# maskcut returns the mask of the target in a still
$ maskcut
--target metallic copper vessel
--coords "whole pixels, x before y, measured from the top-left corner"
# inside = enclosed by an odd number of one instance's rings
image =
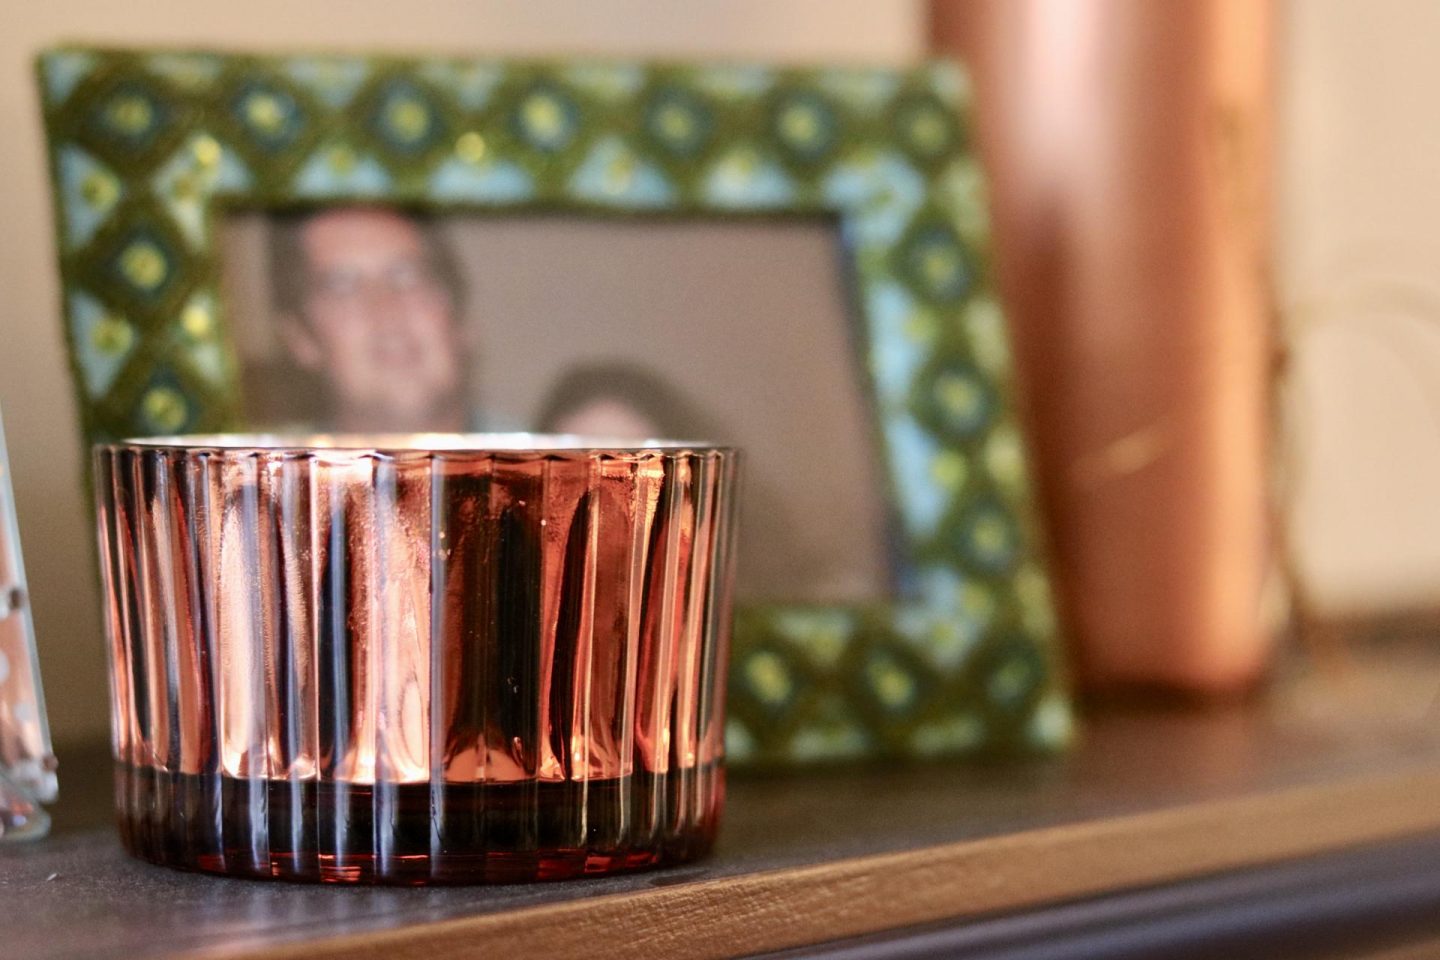
[[[997,267],[1011,325],[1025,418],[1076,680],[1094,693],[1145,687],[1205,695],[1232,695],[1252,687],[1268,668],[1284,603],[1276,580],[1277,534],[1271,502],[1272,376],[1277,357],[1269,276],[1270,162],[1277,5],[1269,0],[934,0],[932,35],[938,48],[964,54],[976,68],[977,138],[993,175]]]
[[[682,444],[603,447],[565,437],[420,435],[403,437],[180,437],[102,445],[94,453],[100,548],[107,602],[118,810],[123,841],[135,855],[166,865],[238,875],[319,881],[424,883],[526,880],[612,872],[689,859],[709,848],[723,802],[724,677],[730,620],[736,468],[735,451]]]

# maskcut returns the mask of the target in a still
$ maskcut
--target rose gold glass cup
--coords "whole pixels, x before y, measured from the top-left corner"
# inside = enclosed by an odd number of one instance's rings
[[[724,681],[730,622],[736,463],[733,450],[676,443],[610,446],[570,437],[467,435],[286,438],[220,435],[130,441],[96,447],[95,464],[101,558],[107,603],[118,811],[122,838],[132,854],[161,864],[233,875],[315,881],[421,883],[511,881],[601,874],[687,860],[710,848],[723,800]]]

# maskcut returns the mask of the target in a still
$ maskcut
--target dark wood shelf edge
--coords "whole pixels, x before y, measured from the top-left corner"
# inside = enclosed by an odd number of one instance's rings
[[[1440,831],[1440,764],[1419,763],[1399,771],[978,839],[906,851],[676,885],[498,913],[296,943],[213,948],[193,955],[298,960],[305,958],[428,960],[435,957],[556,956],[585,955],[593,960],[745,956],[943,921],[1025,909]]]
[[[1140,960],[1153,957],[1310,960],[1432,958],[1440,955],[1440,834],[1430,834],[1287,861],[1024,911],[902,929],[757,956],[751,960],[921,960],[943,957],[997,956],[1010,960],[1054,960],[1059,957],[1104,957],[1113,960]]]

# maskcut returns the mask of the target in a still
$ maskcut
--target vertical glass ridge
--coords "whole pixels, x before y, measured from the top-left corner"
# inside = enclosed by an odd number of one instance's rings
[[[734,452],[674,447],[626,450],[343,449],[138,442],[96,447],[95,472],[121,834],[131,853],[159,863],[211,872],[333,882],[445,883],[542,879],[611,872],[688,859],[709,849],[723,798],[723,705],[733,559],[736,468]]]

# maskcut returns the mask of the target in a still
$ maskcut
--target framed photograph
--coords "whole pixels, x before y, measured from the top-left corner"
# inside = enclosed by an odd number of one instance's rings
[[[824,222],[580,217],[566,214],[499,216],[490,211],[423,212],[388,206],[342,204],[293,210],[229,210],[220,224],[221,293],[240,369],[242,415],[250,427],[271,431],[379,432],[520,430],[625,437],[724,438],[748,451],[741,594],[749,598],[828,603],[873,600],[893,589],[882,478],[872,451],[874,427],[850,339],[842,260]],[[851,518],[843,525],[815,521],[827,515]]]
[[[1013,420],[1004,320],[989,283],[983,175],[969,143],[966,74],[949,62],[905,70],[232,54],[64,49],[42,55],[40,69],[55,188],[65,313],[86,440],[244,428],[292,432],[530,431],[713,440],[747,452],[727,748],[737,764],[1057,748],[1068,740],[1071,718],[1058,664],[1055,617],[1032,518],[1023,443]]]

